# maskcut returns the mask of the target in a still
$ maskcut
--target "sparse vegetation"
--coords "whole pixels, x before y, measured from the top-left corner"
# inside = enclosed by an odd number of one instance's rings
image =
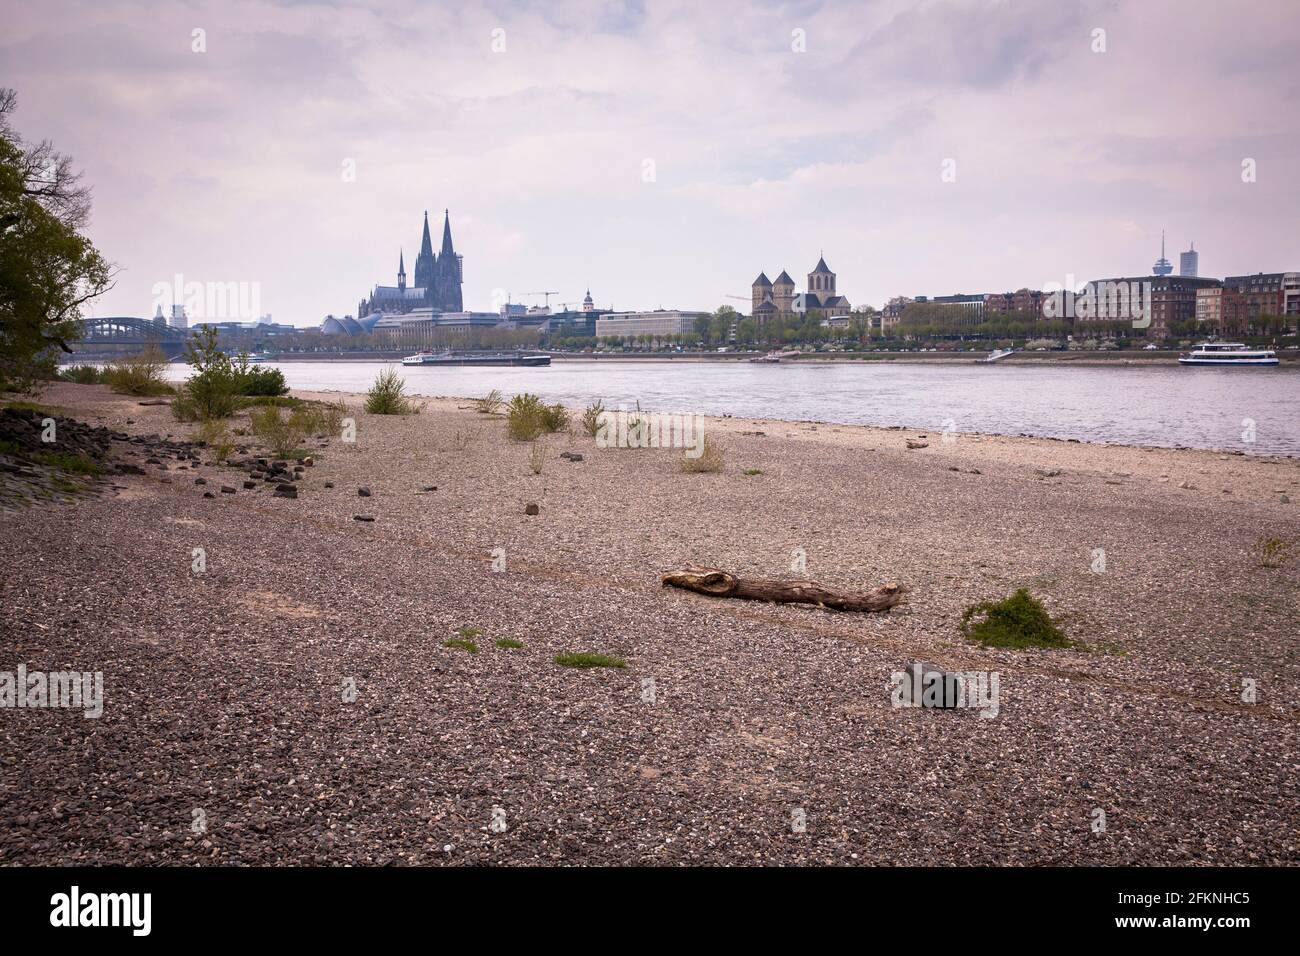
[[[458,636],[462,638],[469,639],[483,636],[483,629],[478,627],[465,625],[459,628],[457,632]]]
[[[524,643],[515,639],[507,638],[503,638],[495,640],[495,646],[504,649],[518,649],[524,647]]]
[[[296,457],[300,444],[311,430],[309,421],[304,420],[311,415],[296,408],[287,419],[283,417],[281,409],[275,406],[266,406],[254,409],[250,416],[250,422],[253,434],[279,458]]]
[[[581,421],[583,430],[588,436],[595,437],[600,427],[600,419],[605,410],[602,400],[598,400],[586,407]]]
[[[504,402],[502,394],[498,389],[492,389],[484,398],[475,399],[474,402],[476,409],[479,413],[493,415],[499,413],[501,407]]]
[[[1037,647],[1066,648],[1077,646],[1058,627],[1047,612],[1041,601],[1033,597],[1026,588],[1020,588],[1011,596],[999,602],[983,602],[967,609],[962,616],[961,630],[967,638],[985,646],[1018,649]]]
[[[528,393],[514,395],[506,407],[507,423],[507,432],[511,438],[520,441],[533,441],[543,433],[554,433],[562,430],[569,424],[569,411],[558,403],[547,407],[538,396]]]
[[[172,403],[172,413],[179,421],[203,421],[230,417],[239,407],[240,374],[228,356],[218,347],[216,331],[211,326],[196,330],[186,347],[186,361],[194,371]]]
[[[64,452],[38,452],[32,455],[32,460],[37,463],[66,473],[88,475],[100,475],[104,471],[100,465],[86,456]]]
[[[601,667],[614,668],[626,668],[626,662],[619,658],[597,653],[565,653],[555,656],[555,662],[562,666],[578,668],[597,668]]]
[[[162,377],[168,360],[158,345],[150,345],[143,353],[106,365],[100,374],[101,380],[117,393],[135,396],[153,396],[172,393],[174,388]]]
[[[1290,543],[1279,538],[1262,538],[1255,544],[1259,567],[1267,568],[1281,568],[1289,557]]]
[[[722,471],[725,455],[721,445],[708,436],[705,436],[700,454],[694,458],[685,452],[681,459],[681,471],[688,473],[714,473]]]
[[[60,380],[78,384],[92,385],[97,384],[104,384],[104,373],[98,366],[82,364],[65,367],[59,371],[58,376]]]
[[[218,462],[227,461],[236,449],[227,425],[224,420],[214,419],[202,423],[198,432],[198,437],[213,453]]]
[[[764,473],[761,469],[751,468],[743,471],[742,474],[746,476],[754,476],[761,475]]]
[[[529,462],[532,473],[536,475],[541,474],[544,468],[545,454],[545,447],[540,441],[534,441],[531,446]]]
[[[543,430],[549,433],[555,433],[563,430],[569,425],[570,415],[567,409],[560,402],[549,406],[541,405],[541,422]]]
[[[367,394],[365,409],[367,413],[381,415],[404,415],[418,413],[419,407],[404,394],[405,381],[394,368],[387,368],[381,372]]]
[[[453,638],[443,642],[444,646],[458,648],[462,649],[472,654],[477,654],[479,649],[476,643],[467,639]]]

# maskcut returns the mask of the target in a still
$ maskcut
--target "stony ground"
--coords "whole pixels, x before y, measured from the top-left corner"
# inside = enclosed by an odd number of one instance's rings
[[[1113,448],[1026,439],[941,436],[806,423],[724,420],[710,425],[727,450],[722,474],[682,474],[671,450],[599,450],[589,437],[551,436],[540,476],[501,424],[453,401],[434,401],[418,417],[358,417],[357,444],[329,441],[287,499],[239,472],[171,457],[87,494],[24,503],[0,513],[0,670],[102,670],[106,710],[99,720],[60,710],[0,710],[0,863],[434,863],[723,864],[768,863],[1293,864],[1300,861],[1299,543],[1279,567],[1263,566],[1261,541],[1300,542],[1300,463],[1207,452]],[[787,576],[801,551],[810,577],[845,589],[898,581],[911,587],[909,604],[883,616],[710,599],[658,586],[659,572],[691,562],[758,576]],[[968,645],[957,629],[963,608],[1028,585],[1088,650],[1000,651]],[[1001,674],[1000,714],[891,708],[889,676],[916,660]],[[38,400],[117,431],[190,437],[167,413],[89,386],[57,385]],[[581,670],[557,666],[555,655],[582,650],[622,657],[627,668]],[[480,629],[477,655],[442,644],[464,627]],[[206,572],[193,573],[193,548],[205,549]],[[1243,701],[1243,679],[1255,682],[1257,702]]]

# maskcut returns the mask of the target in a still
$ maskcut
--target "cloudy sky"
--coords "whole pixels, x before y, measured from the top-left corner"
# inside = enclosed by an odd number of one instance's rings
[[[1171,260],[1194,239],[1204,276],[1300,269],[1300,13],[1294,0],[1102,2],[951,0],[866,2],[426,2],[383,0],[362,4],[257,0],[152,3],[123,0],[0,0],[0,84],[19,90],[15,125],[29,139],[50,138],[84,168],[95,197],[91,237],[122,272],[96,314],[149,315],[157,282],[258,282],[262,309],[281,321],[313,326],[327,313],[350,314],[375,282],[394,283],[399,247],[411,271],[423,212],[451,208],[454,239],[464,258],[466,307],[489,310],[496,297],[556,289],[551,303],[579,301],[589,283],[597,303],[622,308],[742,308],[756,273],[789,270],[800,285],[822,251],[852,303],[881,305],[890,295],[1001,291],[1048,282],[1148,273],[1166,228]],[[1255,182],[1243,182],[1243,161],[1254,160]]]

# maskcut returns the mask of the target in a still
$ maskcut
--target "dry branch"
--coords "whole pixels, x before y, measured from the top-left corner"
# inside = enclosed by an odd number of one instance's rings
[[[889,584],[864,592],[843,592],[830,589],[813,581],[786,581],[767,579],[742,580],[733,574],[714,568],[693,566],[665,573],[661,579],[663,586],[673,586],[711,596],[785,603],[806,603],[841,611],[884,612],[904,601],[907,588],[901,585]]]

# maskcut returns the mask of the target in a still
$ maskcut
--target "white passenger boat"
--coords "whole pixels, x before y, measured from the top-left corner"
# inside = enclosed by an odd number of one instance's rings
[[[1193,351],[1180,354],[1178,361],[1184,365],[1219,366],[1277,366],[1279,361],[1274,351],[1250,349],[1242,343],[1205,342],[1196,345]]]

